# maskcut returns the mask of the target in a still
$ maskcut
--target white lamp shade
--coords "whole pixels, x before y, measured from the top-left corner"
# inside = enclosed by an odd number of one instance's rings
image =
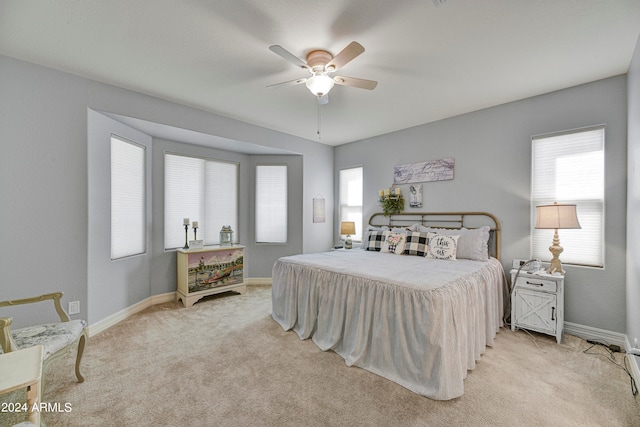
[[[346,221],[341,223],[340,235],[351,235],[355,234],[355,222]]]
[[[580,229],[581,227],[578,220],[576,210],[576,205],[560,204],[555,203],[552,205],[544,205],[536,207],[537,215],[536,229]]]
[[[327,94],[331,89],[334,85],[334,80],[330,77],[324,73],[317,73],[311,77],[306,80],[306,86],[314,95],[318,96],[322,96]]]

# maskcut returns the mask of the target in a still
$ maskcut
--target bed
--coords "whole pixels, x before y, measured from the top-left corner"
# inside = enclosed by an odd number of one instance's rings
[[[496,335],[503,323],[505,292],[505,275],[500,261],[500,223],[492,214],[481,212],[451,212],[390,215],[373,214],[363,238],[363,248],[283,257],[274,264],[272,278],[272,317],[285,330],[293,330],[302,339],[310,338],[322,351],[331,350],[343,357],[347,366],[357,366],[395,382],[414,392],[436,400],[448,400],[464,395],[464,383],[468,370],[472,370],[488,346],[492,346]],[[396,241],[404,232],[405,242]]]

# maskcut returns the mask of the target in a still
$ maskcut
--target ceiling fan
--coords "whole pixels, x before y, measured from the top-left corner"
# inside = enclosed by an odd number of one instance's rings
[[[297,57],[279,45],[273,45],[269,47],[270,50],[296,66],[311,72],[311,77],[297,79],[267,86],[272,87],[284,85],[295,85],[306,83],[307,88],[318,97],[319,104],[326,104],[328,101],[328,94],[335,84],[365,89],[372,90],[377,86],[377,81],[363,79],[344,76],[332,76],[330,75],[364,52],[364,47],[357,42],[353,41],[337,55],[334,58],[328,51],[322,50],[313,50],[308,53],[306,58],[306,62]]]

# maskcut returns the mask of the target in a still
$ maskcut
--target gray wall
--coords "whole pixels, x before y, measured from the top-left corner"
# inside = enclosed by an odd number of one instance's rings
[[[530,253],[530,212],[531,136],[551,132],[599,124],[606,124],[605,160],[606,180],[605,270],[566,266],[565,319],[570,322],[616,332],[625,332],[625,242],[626,182],[626,77],[619,76],[604,80],[463,115],[456,117],[336,147],[335,154],[335,177],[340,169],[357,165],[364,166],[364,221],[372,214],[381,210],[377,202],[378,190],[392,185],[394,165],[451,157],[455,158],[455,180],[423,183],[423,208],[405,210],[438,211],[489,211],[500,219],[502,227],[502,263],[508,269],[513,258],[528,258]],[[403,194],[407,194],[409,185],[404,185]]]
[[[296,213],[302,212],[305,199],[302,190],[302,182],[303,160],[301,156],[268,156],[251,156],[249,170],[250,182],[255,184],[255,170],[257,164],[276,164],[287,165],[288,218],[287,229],[287,244],[255,243],[255,227],[249,228],[248,249],[252,255],[247,262],[251,271],[261,272],[251,277],[271,277],[271,271],[275,261],[280,257],[288,255],[292,252],[301,253],[303,248],[299,236],[303,234],[302,216]],[[255,185],[251,185],[250,193],[250,199],[248,207],[249,222],[255,225]],[[325,251],[329,248],[325,246],[321,251]]]
[[[627,212],[627,269],[626,302],[627,311],[626,326],[626,333],[632,344],[634,338],[640,340],[640,209],[640,38],[639,38],[633,57],[627,79],[628,89],[628,184]]]
[[[112,133],[145,146],[147,187],[150,188],[152,173],[152,138],[144,133],[136,131],[94,111],[88,110],[88,134],[87,138],[88,150],[88,218],[87,237],[88,241],[87,260],[87,320],[91,323],[104,318],[136,302],[144,300],[150,295],[150,280],[153,240],[151,230],[153,222],[151,206],[152,197],[151,191],[147,191],[147,251],[143,254],[111,261],[111,188],[110,183],[111,175],[110,162]]]
[[[160,250],[164,238],[156,234],[162,227],[162,206],[158,194],[158,159],[165,147],[178,142],[153,141],[151,253],[134,261],[143,270],[149,269],[148,278],[124,274],[130,268],[100,260],[98,269],[89,271],[89,228],[95,226],[89,221],[88,109],[126,116],[248,143],[285,150],[302,156],[304,168],[298,181],[302,188],[301,211],[293,213],[301,224],[302,232],[293,236],[289,253],[312,252],[328,249],[332,244],[333,222],[331,216],[326,223],[313,224],[311,214],[312,198],[321,192],[328,201],[333,199],[333,148],[317,143],[141,94],[0,55],[0,139],[3,151],[0,162],[0,239],[3,244],[0,250],[0,300],[26,297],[56,290],[64,291],[64,306],[69,301],[81,301],[81,313],[74,317],[90,319],[92,323],[150,296],[175,290],[173,255]],[[35,309],[15,314],[14,322],[18,326],[40,319],[40,310]],[[248,258],[253,277],[270,277],[270,269],[254,270]],[[264,266],[275,260],[261,253],[265,257]],[[94,295],[109,295],[104,300],[94,299]],[[242,195],[246,208],[249,198]],[[99,283],[94,272],[101,275]],[[89,307],[95,313],[86,313]]]

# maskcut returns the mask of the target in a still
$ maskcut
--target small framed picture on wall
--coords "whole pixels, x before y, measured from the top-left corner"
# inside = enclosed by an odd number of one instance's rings
[[[413,208],[422,208],[422,204],[423,194],[422,184],[411,184],[409,187],[409,206]]]

